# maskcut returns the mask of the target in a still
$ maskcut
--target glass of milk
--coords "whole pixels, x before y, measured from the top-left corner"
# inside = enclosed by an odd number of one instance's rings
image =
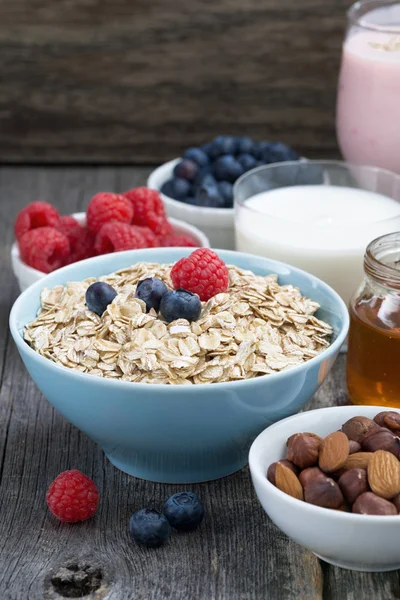
[[[355,3],[348,12],[348,27],[343,46],[342,61],[338,88],[336,125],[338,140],[343,156],[347,161],[377,166],[400,173],[400,1],[369,0]]]
[[[257,168],[243,175],[234,185],[236,245],[237,250],[276,259],[310,272],[332,286],[341,296],[347,304],[363,277],[363,258],[366,246],[378,236],[400,230],[400,175],[378,168],[333,161],[305,161],[279,163]]]

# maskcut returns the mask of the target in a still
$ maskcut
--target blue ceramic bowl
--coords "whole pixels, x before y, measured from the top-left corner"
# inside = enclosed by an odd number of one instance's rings
[[[32,350],[22,337],[24,325],[33,320],[39,307],[41,290],[71,281],[104,275],[138,262],[172,263],[190,253],[192,249],[174,248],[157,248],[104,255],[67,266],[48,275],[28,288],[16,301],[10,314],[10,328],[20,354],[31,376],[43,394],[64,416],[101,446],[109,460],[118,468],[132,475],[149,480],[168,483],[192,483],[215,479],[235,472],[246,464],[250,445],[257,435],[270,424],[298,412],[318,389],[332,366],[347,335],[349,318],[347,308],[336,292],[323,282],[300,270],[276,261],[230,251],[217,251],[224,261],[260,274],[277,273],[281,284],[290,283],[300,288],[303,293],[322,304],[317,316],[331,323],[334,330],[333,343],[317,357],[289,370],[248,380],[225,383],[173,386],[162,384],[144,384],[110,380],[80,373],[54,363]]]

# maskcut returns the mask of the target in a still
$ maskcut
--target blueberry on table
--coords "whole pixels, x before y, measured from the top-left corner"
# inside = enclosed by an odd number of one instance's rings
[[[209,153],[210,156],[214,158],[223,155],[230,154],[234,154],[236,150],[236,141],[234,137],[230,136],[217,136],[211,143],[211,147]]]
[[[138,282],[135,294],[135,297],[145,302],[147,311],[153,309],[158,312],[163,295],[167,293],[168,289],[164,282],[157,278],[150,277]]]
[[[183,289],[179,288],[176,290],[170,291],[163,295],[160,304],[160,314],[168,323],[178,319],[185,319],[190,322],[199,320],[201,310],[201,301],[197,295]]]
[[[117,291],[111,286],[105,282],[95,282],[87,288],[85,297],[87,308],[100,316],[102,316],[108,306],[117,295]]]
[[[246,172],[256,167],[257,166],[257,162],[256,158],[252,155],[248,153],[242,153],[244,154],[240,154],[237,158],[238,162],[242,165],[244,171]]]
[[[192,161],[198,165],[199,167],[203,167],[208,164],[209,160],[208,154],[202,149],[197,147],[191,147],[186,150],[183,155],[183,158]]]
[[[130,522],[130,534],[135,540],[137,542],[148,547],[158,547],[165,543],[169,537],[171,532],[171,527],[166,517],[157,511],[152,509],[141,509],[132,515]]]
[[[252,154],[255,147],[255,142],[249,137],[240,137],[236,138],[236,153],[239,154]]]
[[[214,174],[217,180],[221,181],[225,180],[233,183],[243,174],[244,170],[241,164],[231,155],[225,155],[227,156],[222,156],[217,159],[214,165]]]
[[[217,183],[219,193],[222,198],[224,202],[224,207],[227,208],[231,208],[233,205],[233,184],[227,181],[221,181]]]
[[[174,528],[179,530],[188,531],[196,529],[204,519],[204,508],[198,496],[192,492],[180,492],[170,497],[164,504],[164,513],[170,524]]]
[[[199,168],[198,164],[192,160],[184,159],[177,164],[174,168],[173,172],[176,177],[185,179],[189,181],[194,181],[198,172]]]

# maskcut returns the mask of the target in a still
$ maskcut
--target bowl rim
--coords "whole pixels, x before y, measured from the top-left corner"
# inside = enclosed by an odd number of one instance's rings
[[[186,229],[188,234],[197,236],[198,239],[203,245],[196,247],[201,247],[210,248],[210,241],[207,235],[195,225],[186,222],[186,221],[172,217],[168,217],[168,219],[172,225]],[[11,246],[10,255],[22,268],[26,269],[26,272],[41,278],[52,273],[44,273],[28,265],[21,259],[17,240],[14,240]],[[83,225],[86,221],[86,213],[82,211],[83,212],[72,213],[66,216],[71,216],[78,220]],[[79,263],[83,261],[75,261]],[[58,271],[61,269],[55,269]]]
[[[365,409],[369,410],[376,409],[376,415],[384,409],[400,412],[400,408],[369,405],[350,405],[348,406],[341,406],[327,407],[301,412],[281,420],[271,425],[265,429],[259,434],[251,445],[248,458],[251,475],[264,490],[269,495],[276,496],[276,502],[287,502],[292,509],[305,511],[308,517],[312,518],[313,515],[318,515],[322,517],[342,519],[344,523],[350,521],[359,523],[380,524],[388,522],[392,527],[395,522],[400,526],[400,515],[392,515],[388,516],[380,515],[366,515],[355,513],[349,513],[310,504],[292,497],[279,489],[270,482],[263,471],[268,466],[263,466],[261,462],[261,452],[259,446],[264,446],[264,441],[273,429],[277,429],[288,422],[292,422],[307,415],[323,412],[331,413],[335,412],[340,413],[353,413],[355,409],[359,410],[361,415]]]
[[[252,378],[227,382],[218,382],[211,384],[179,385],[174,386],[163,383],[152,383],[130,382],[105,378],[95,378],[107,386],[127,386],[131,390],[133,385],[138,390],[152,386],[157,390],[174,388],[175,393],[187,393],[189,388],[193,393],[202,392],[205,388],[220,389],[225,388],[230,389],[233,385],[245,387],[263,385],[265,381],[283,378],[289,373],[301,373],[309,369],[309,365],[322,361],[329,355],[338,353],[347,335],[349,327],[349,315],[346,305],[337,292],[327,284],[313,275],[283,262],[265,258],[252,254],[220,249],[212,249],[218,254],[223,254],[227,256],[226,261],[230,264],[235,264],[235,256],[239,255],[250,260],[256,258],[263,261],[267,260],[302,276],[311,277],[321,287],[332,296],[335,301],[343,319],[343,324],[335,341],[316,356],[305,362],[295,366],[288,370]],[[46,275],[31,285],[18,296],[11,309],[9,317],[9,325],[11,333],[18,348],[28,353],[37,363],[52,369],[59,370],[83,382],[93,380],[94,376],[74,370],[54,362],[44,357],[30,347],[24,340],[17,325],[17,314],[21,306],[31,294],[40,293],[41,289],[46,287],[46,280],[50,279],[55,273],[68,273],[76,264],[85,265],[91,261],[100,263],[107,257],[116,257],[132,253],[132,265],[135,261],[135,253],[152,254],[155,248],[131,250],[89,258],[66,266]],[[172,250],[181,251],[183,256],[187,256],[190,249],[177,247]],[[164,248],[160,251],[169,251],[173,248]],[[68,276],[64,280],[68,282]],[[139,259],[144,263],[144,259]]]
[[[161,188],[155,184],[154,179],[157,177],[161,176],[161,172],[169,167],[171,170],[171,175],[174,166],[184,158],[182,157],[177,157],[160,165],[153,170],[148,177],[147,182],[148,187],[156,190],[162,194],[172,206],[180,207],[184,206],[188,213],[192,212],[193,214],[198,213],[205,214],[211,210],[213,214],[224,215],[233,215],[235,211],[234,207],[230,208],[223,208],[199,206],[190,204],[186,204],[167,195],[163,192],[161,192]]]

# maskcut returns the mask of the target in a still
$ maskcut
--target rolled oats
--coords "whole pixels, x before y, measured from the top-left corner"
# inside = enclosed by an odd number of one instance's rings
[[[36,319],[25,327],[24,338],[38,353],[55,362],[75,370],[104,378],[114,378],[129,382],[158,383],[177,385],[222,382],[246,379],[289,369],[312,358],[329,346],[332,329],[330,325],[314,316],[319,304],[302,296],[299,289],[291,285],[280,286],[276,275],[258,276],[250,271],[229,265],[230,283],[229,292],[218,294],[203,305],[199,320],[191,323],[182,319],[169,323],[163,322],[153,309],[147,314],[145,302],[135,298],[136,282],[147,277],[159,277],[171,288],[169,274],[172,265],[139,263],[101,278],[115,288],[118,294],[101,317],[88,310],[85,303],[85,293],[93,278],[41,291],[41,306]]]

